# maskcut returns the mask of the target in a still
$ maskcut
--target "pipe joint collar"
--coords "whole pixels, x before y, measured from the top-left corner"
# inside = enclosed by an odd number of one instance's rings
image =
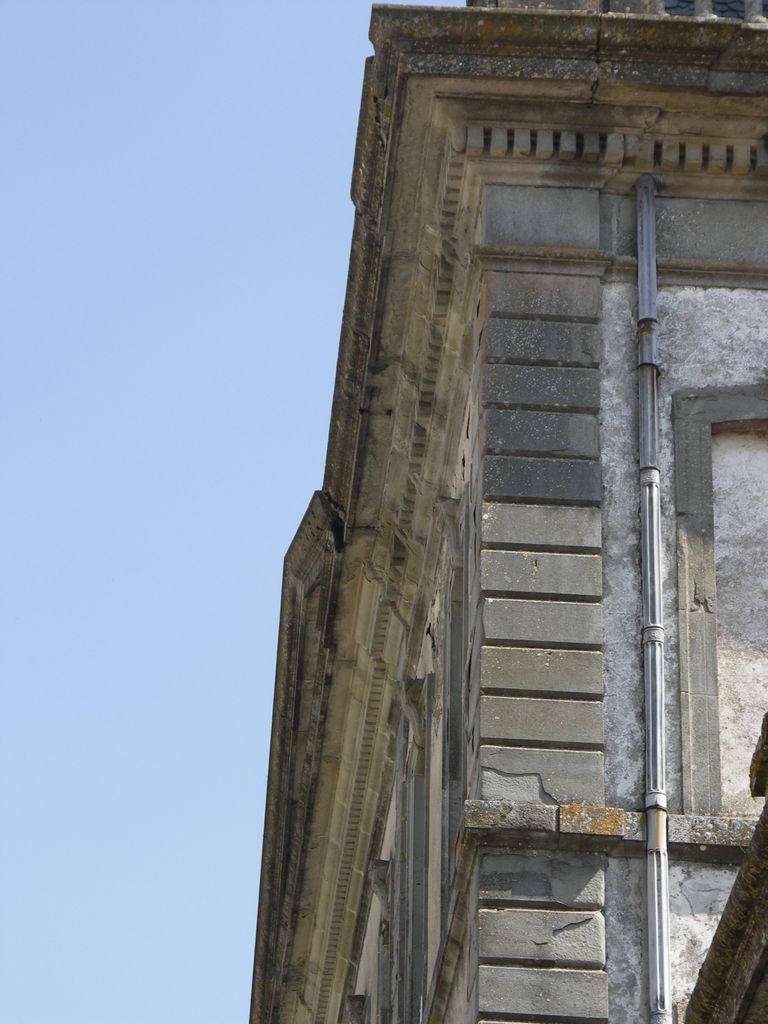
[[[665,792],[658,790],[646,792],[645,801],[645,808],[647,812],[654,813],[662,813],[666,816],[667,810],[667,796]]]
[[[653,624],[643,627],[642,634],[642,640],[643,644],[650,643],[664,643],[665,637],[665,631],[662,625]]]
[[[641,486],[660,486],[660,472],[658,468],[654,467],[643,467],[640,472],[640,482]]]
[[[656,337],[656,319],[645,319],[638,324],[638,366],[650,365],[658,372],[660,372],[657,342]]]

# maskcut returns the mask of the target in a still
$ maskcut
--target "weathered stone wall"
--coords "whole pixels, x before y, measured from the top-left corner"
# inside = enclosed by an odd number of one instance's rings
[[[599,279],[589,273],[530,273],[512,269],[491,271],[484,276],[479,318],[482,328],[482,489],[479,495],[482,646],[479,652],[477,724],[480,770],[474,795],[482,800],[547,805],[604,803],[601,623],[602,576],[600,515],[601,487],[598,418],[600,400],[599,329],[601,290]],[[508,850],[483,854],[480,871],[478,1011],[480,1015],[553,1016],[567,1012],[572,1019],[602,1019],[608,1011],[604,918],[604,858],[592,855]],[[497,241],[512,232],[532,237],[541,232],[542,199],[523,190],[489,189],[484,221],[485,240]],[[595,196],[549,190],[546,202],[561,203],[570,215],[545,219],[550,231],[568,243],[592,241],[599,224]]]
[[[637,504],[635,358],[634,317],[635,290],[631,285],[615,284],[604,288],[602,407],[603,471],[605,486],[603,525],[605,553],[604,641],[605,645],[606,782],[608,803],[629,807],[641,805],[643,784],[643,699],[638,636],[640,619]],[[659,297],[659,343],[663,372],[660,382],[660,440],[663,520],[667,699],[667,771],[671,810],[683,810],[678,629],[677,526],[675,511],[675,467],[672,395],[682,390],[753,385],[764,379],[768,368],[765,327],[768,310],[768,292],[739,289],[663,287]],[[756,557],[744,557],[750,546],[748,536],[765,519],[764,478],[754,461],[748,488],[740,487],[738,510],[728,496],[735,466],[714,477],[722,483],[715,509],[725,535],[731,535],[728,557],[722,549],[717,573],[727,593],[728,618],[744,646],[741,653],[719,651],[724,685],[720,692],[722,722],[720,755],[729,790],[722,795],[725,813],[756,813],[756,804],[748,796],[748,762],[766,705],[765,675],[761,672],[761,646],[766,642],[759,615],[752,618],[749,609],[766,604],[766,577]],[[753,623],[750,643],[738,627],[748,619]],[[733,446],[736,442],[719,439],[718,446]]]
[[[600,300],[599,282],[592,277],[518,273],[491,273],[485,278],[482,308],[484,355],[482,444],[484,448],[480,572],[484,645],[480,653],[479,731],[481,772],[478,796],[540,802],[602,801],[601,608],[602,581],[599,525],[600,479],[598,430],[599,384],[596,345]]]
[[[604,862],[601,856],[527,851],[488,851],[482,855],[480,874],[480,904],[478,920],[478,950],[481,963],[479,978],[479,1014],[548,1016],[566,1015],[570,1018],[603,1018],[607,1004],[607,979],[604,969],[606,956],[604,918]]]
[[[682,1004],[690,995],[736,875],[735,866],[680,862],[670,865],[670,916],[673,1001]]]
[[[577,801],[641,810],[644,786],[644,700],[640,649],[639,496],[637,463],[636,292],[633,285],[575,278],[495,271],[486,276],[484,305],[484,496],[481,565],[484,641],[481,657],[479,798],[557,806]],[[669,286],[661,288],[659,336],[663,373],[660,383],[663,562],[667,635],[667,778],[672,812],[685,811],[678,636],[676,475],[672,396],[680,390],[756,385],[766,374],[765,322],[768,292]],[[766,575],[762,559],[749,556],[764,535],[764,439],[731,434],[715,438],[714,481],[718,584],[726,595],[719,638],[722,792],[708,813],[753,814],[756,808],[747,791],[747,764],[766,701],[764,664]],[[646,1004],[644,857],[637,847],[632,858],[609,856],[605,862],[605,914],[608,939],[606,990],[594,985],[582,1007],[575,996],[569,1015],[622,1020],[644,1015]],[[735,864],[707,863],[709,846],[703,845],[692,862],[682,847],[675,847],[670,883],[674,999],[682,1004],[691,989],[735,873]],[[519,1015],[536,1012],[526,1001],[529,981],[543,1013],[563,1002],[546,987],[565,976],[527,967],[517,929],[545,927],[532,917],[480,909],[480,1011]],[[484,231],[492,240],[533,238],[538,226],[535,198],[490,189]],[[698,255],[698,231],[706,229],[706,204],[679,201],[662,210],[660,244],[665,256]],[[597,206],[586,203],[546,228],[570,244],[587,239]],[[549,942],[554,965],[568,971],[570,953]],[[627,212],[613,235],[619,249],[628,242]],[[695,223],[676,235],[671,226],[687,210]],[[733,225],[715,243],[724,255],[735,239]],[[701,819],[702,835],[716,836],[718,826]],[[682,838],[689,827],[682,817],[671,833]],[[710,213],[721,224],[726,214],[718,202]],[[579,968],[600,971],[602,962],[585,960]],[[751,455],[749,484],[743,478]]]

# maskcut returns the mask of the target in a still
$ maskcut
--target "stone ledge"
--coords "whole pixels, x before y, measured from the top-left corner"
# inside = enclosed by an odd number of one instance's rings
[[[527,803],[516,803],[504,800],[466,800],[464,810],[464,828],[476,837],[516,833],[516,838],[545,834],[563,841],[581,842],[588,839],[590,845],[622,842],[643,852],[645,839],[645,813],[587,803],[573,803],[559,806]],[[702,852],[711,849],[738,855],[738,860],[751,841],[757,819],[670,814],[668,832],[670,851],[696,848]]]

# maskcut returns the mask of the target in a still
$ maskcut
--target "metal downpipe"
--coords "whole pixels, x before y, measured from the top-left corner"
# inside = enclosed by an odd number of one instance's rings
[[[669,924],[666,779],[665,775],[664,632],[662,608],[660,474],[658,463],[658,405],[657,384],[659,371],[656,339],[657,311],[655,204],[655,182],[651,175],[643,175],[637,183],[638,343],[640,494],[642,596],[642,635],[645,712],[646,778],[645,782],[647,943],[649,974],[650,1024],[672,1024]]]

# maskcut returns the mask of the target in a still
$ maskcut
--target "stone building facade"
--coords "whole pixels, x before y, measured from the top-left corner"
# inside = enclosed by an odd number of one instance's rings
[[[251,1024],[550,1022],[680,1021],[763,803],[749,793],[749,763],[768,701],[768,36],[759,6],[659,10],[647,0],[502,0],[461,9],[374,7],[352,187],[356,216],[325,477],[286,555]],[[653,457],[649,462],[638,403],[638,378],[653,390]],[[666,785],[648,784],[649,729],[666,755]],[[638,184],[654,196],[649,240],[638,242]],[[662,652],[667,687],[647,697],[649,649]],[[656,277],[652,316],[638,307],[638,273]],[[663,618],[648,616],[643,590],[650,574]],[[660,517],[644,504],[651,491],[660,496]]]

